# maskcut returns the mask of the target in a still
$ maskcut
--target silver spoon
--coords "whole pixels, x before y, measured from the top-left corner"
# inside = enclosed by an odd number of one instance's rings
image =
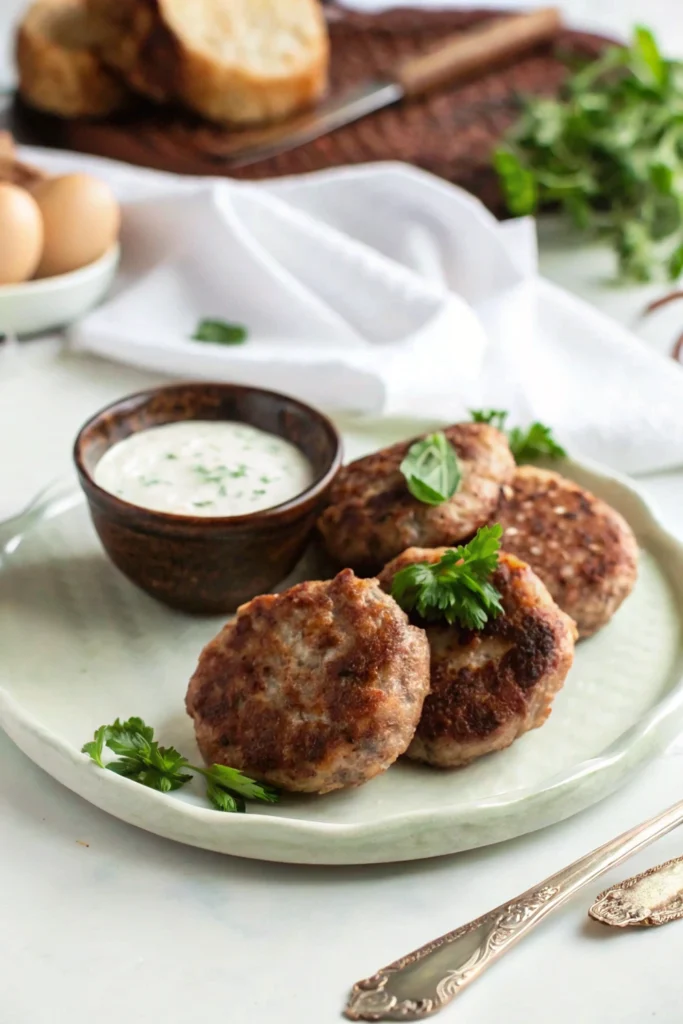
[[[438,1012],[546,917],[565,903],[581,888],[683,823],[683,800],[670,808],[602,846],[509,902],[433,941],[379,971],[372,977],[357,983],[352,990],[345,1012],[350,1020],[384,1021],[418,1021]]]

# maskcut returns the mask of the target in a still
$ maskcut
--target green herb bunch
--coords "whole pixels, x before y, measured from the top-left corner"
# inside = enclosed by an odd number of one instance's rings
[[[577,226],[609,241],[617,254],[621,277],[644,282],[660,275],[663,267],[670,278],[677,279],[683,270],[683,62],[664,59],[650,30],[637,26],[630,48],[611,47],[604,55],[571,75],[559,100],[544,98],[524,98],[520,121],[494,159],[510,212],[516,215],[532,214],[541,206],[557,204]]]
[[[132,717],[122,723],[118,718],[112,725],[100,727],[95,733],[93,740],[83,745],[82,752],[88,754],[96,765],[147,787],[166,793],[178,790],[192,780],[192,772],[205,777],[207,799],[216,809],[226,812],[244,812],[246,799],[272,803],[278,801],[279,793],[270,786],[252,780],[236,769],[216,764],[207,769],[193,765],[173,747],[162,747],[154,738],[154,730],[139,717]],[[106,763],[103,758],[105,746],[119,757]]]

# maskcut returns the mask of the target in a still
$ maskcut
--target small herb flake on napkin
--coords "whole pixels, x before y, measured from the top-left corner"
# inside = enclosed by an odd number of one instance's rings
[[[199,321],[191,340],[226,345],[240,345],[245,343],[248,337],[247,328],[242,325],[230,323],[222,320],[205,318]]]

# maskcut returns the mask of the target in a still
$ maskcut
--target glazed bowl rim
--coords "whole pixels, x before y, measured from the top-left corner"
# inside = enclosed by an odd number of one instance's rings
[[[65,291],[71,288],[75,288],[106,272],[119,260],[121,252],[121,245],[117,240],[98,258],[81,267],[62,273],[15,283],[0,285],[0,300],[15,298],[34,299],[47,296],[56,291]]]
[[[213,528],[256,525],[279,519],[283,515],[319,497],[333,480],[342,464],[343,444],[339,431],[329,417],[315,407],[293,396],[257,386],[209,380],[181,382],[144,389],[124,396],[101,408],[86,420],[79,429],[73,447],[73,459],[88,500],[97,499],[127,515],[142,514],[170,526]],[[233,392],[257,392],[269,398],[292,403],[314,420],[325,430],[333,442],[333,453],[328,468],[304,490],[286,501],[265,509],[233,516],[199,516],[171,513],[150,508],[127,501],[101,487],[85,464],[83,453],[84,434],[104,416],[111,413],[124,404],[138,400],[140,405],[165,391],[212,388]],[[187,421],[170,419],[169,423]],[[220,419],[216,422],[233,422]],[[247,423],[244,419],[233,421]]]

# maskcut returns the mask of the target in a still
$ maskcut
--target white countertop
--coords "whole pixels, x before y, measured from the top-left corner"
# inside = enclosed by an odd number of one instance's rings
[[[53,782],[0,735],[0,964],[0,1024],[114,1024],[133,1019],[188,1024],[204,1019],[227,1019],[232,1024],[334,1024],[350,983],[420,944],[506,900],[602,842],[681,797],[681,755],[671,754],[655,763],[616,796],[564,824],[500,846],[436,861],[384,867],[340,869],[288,867],[235,860],[169,843],[106,816]],[[585,913],[597,891],[621,877],[683,852],[683,836],[673,834],[574,900],[468,992],[442,1018],[468,1024],[502,1020],[507,1024],[641,1024],[647,1021],[680,1024],[680,963],[683,956],[683,924],[619,935],[588,921]],[[3,469],[0,515],[14,511],[46,481],[68,469],[72,436],[83,418],[111,398],[160,379],[130,369],[63,353],[56,339],[25,343],[15,376],[0,378],[0,463]],[[600,284],[606,259],[598,249],[569,254],[544,237],[543,271],[631,325],[645,298],[642,291],[617,291]],[[683,49],[680,0],[652,0],[645,10],[637,0],[577,0],[564,7],[620,32],[637,16],[654,26],[670,48]],[[650,477],[640,483],[659,502],[668,525],[682,536],[682,472]],[[645,334],[646,343],[666,347],[677,322],[674,313]],[[23,6],[18,0],[2,0],[0,28]],[[26,644],[40,643],[40,637],[26,636]]]

